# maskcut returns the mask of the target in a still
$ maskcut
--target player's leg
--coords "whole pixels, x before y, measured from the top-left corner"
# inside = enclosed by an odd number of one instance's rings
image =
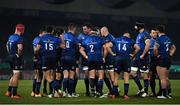
[[[61,94],[61,87],[62,79],[62,75],[60,71],[56,71],[56,78],[55,78],[58,82],[58,90]]]
[[[36,86],[37,74],[37,70],[34,70],[34,76],[32,88],[31,96],[33,97],[35,94]]]
[[[42,70],[38,69],[40,70],[37,70],[37,75],[36,86],[35,97],[42,97],[42,95],[40,93],[40,88],[42,79],[41,75],[42,77]]]
[[[112,99],[114,99],[119,96],[118,85],[119,81],[120,73],[122,69],[122,65],[121,64],[122,62],[118,59],[116,59],[114,66],[114,79],[112,91]]]
[[[98,63],[97,67],[98,65],[97,70],[98,68],[98,86],[97,84],[98,90],[98,96],[101,98],[102,95],[103,96],[103,87],[104,73],[105,75],[103,68],[103,64],[100,62],[96,62]],[[102,98],[103,98],[103,97],[102,97]]]
[[[127,100],[129,99],[128,95],[129,85],[129,76],[131,71],[130,66],[130,60],[126,59],[128,60],[122,60],[123,65],[122,65],[124,72],[124,99]]]
[[[143,97],[147,97],[148,95],[149,79],[149,74],[148,76],[149,72],[148,66],[149,62],[149,56],[145,56],[144,58],[140,60],[140,68],[141,76],[143,77],[144,83],[144,93],[140,96]]]
[[[112,87],[113,83],[111,86],[112,81],[111,83],[110,80],[107,76],[106,72],[105,71],[104,77],[104,81],[109,91],[107,95],[111,93],[112,89]]]
[[[131,68],[131,73],[130,74],[138,87],[139,91],[138,89],[137,95],[141,95],[144,91],[142,86],[140,80],[139,76],[137,75],[138,67],[139,67],[138,62],[140,62],[136,59],[132,61]]]
[[[144,91],[144,90],[141,84],[139,76],[137,75],[138,67],[131,67],[131,71],[130,75],[131,75],[134,81],[138,87],[139,90],[138,90],[137,94],[138,96],[142,94]]]
[[[118,85],[120,74],[119,70],[115,70],[114,75],[114,79],[112,91],[112,99],[115,99],[118,95],[119,97]]]
[[[13,71],[10,77],[8,88],[5,94],[5,96],[10,97],[11,97],[12,86],[11,81],[13,80],[11,80],[13,76]],[[13,66],[13,57],[11,56],[9,56],[9,61],[10,69],[13,70],[14,69]]]
[[[150,85],[152,94],[151,95],[152,97],[156,97],[156,93],[155,89],[156,85],[155,79],[156,77],[156,73],[155,72],[151,70],[149,73],[150,81]]]
[[[23,68],[22,64],[23,66],[23,60],[20,58],[15,57],[13,60],[14,60],[13,67],[14,71],[13,69],[13,75],[10,80],[10,86],[12,86],[11,89],[11,98],[22,98],[20,97],[22,96],[18,95],[17,90],[20,76],[21,72],[21,71]]]
[[[76,94],[76,87],[77,85],[80,72],[79,65],[77,61],[76,66],[76,67],[74,79],[74,83],[73,94],[78,96],[80,95]]]
[[[92,97],[95,97],[95,77],[96,71],[94,69],[90,69],[92,70],[89,70],[89,77],[91,90]]]
[[[19,98],[21,97],[17,94],[17,90],[20,76],[20,70],[13,70],[13,75],[10,80],[10,83],[12,87],[11,94],[11,98]]]
[[[157,71],[156,72],[157,59],[155,57],[151,57],[151,59],[149,67],[149,72],[150,82],[149,80],[152,93],[151,96],[156,97],[157,96],[156,93],[155,89],[156,85],[156,80],[155,82]]]
[[[166,72],[167,74],[167,69],[163,67],[157,66],[157,72],[161,82],[162,92],[162,96],[158,96],[158,98],[162,98],[166,99],[167,93],[167,79],[166,74],[167,76]]]
[[[167,96],[168,98],[172,98],[172,92],[171,85],[170,81],[168,77],[169,77],[169,70],[167,70],[166,72],[167,76],[166,74],[167,80]]]
[[[43,72],[43,76],[42,80],[43,86],[43,96],[47,97],[46,96],[48,95],[47,90],[47,79],[46,81],[44,74],[44,70]]]
[[[84,59],[81,60],[81,65],[82,69],[84,72],[84,81],[86,92],[86,96],[89,96],[90,95],[89,88],[90,83],[89,82],[89,74],[88,65],[88,61]]]
[[[91,89],[91,93],[92,97],[96,97],[95,92],[95,83],[96,69],[95,71],[96,65],[95,67],[96,64],[94,62],[90,61],[88,63],[89,77],[90,85]]]
[[[129,85],[129,72],[124,72],[124,99],[127,100],[128,99],[128,95]]]
[[[63,77],[64,75],[63,84],[63,97],[65,97],[67,95],[68,91],[68,80],[69,74],[68,70],[63,70]]]

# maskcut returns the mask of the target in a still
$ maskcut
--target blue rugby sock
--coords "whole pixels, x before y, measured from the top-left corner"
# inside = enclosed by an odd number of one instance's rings
[[[149,81],[148,79],[144,79],[144,84],[145,90],[144,88],[145,93],[148,93]]]
[[[124,95],[128,95],[129,85],[129,83],[124,83]]]
[[[64,78],[63,81],[63,91],[66,92],[67,92],[68,84],[68,78]]]
[[[98,91],[100,95],[103,95],[103,91],[102,93],[103,87],[103,80],[99,79],[101,80],[98,80]]]
[[[143,90],[141,89],[143,88],[141,84],[140,80],[141,79],[137,76],[133,78],[139,89],[139,90]]]
[[[69,79],[69,82],[68,87],[70,87],[69,90],[69,94],[72,95],[74,88],[73,89],[74,85],[74,80],[73,79]]]

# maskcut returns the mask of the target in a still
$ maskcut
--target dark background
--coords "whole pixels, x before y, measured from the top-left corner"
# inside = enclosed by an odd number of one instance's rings
[[[178,43],[178,39],[180,39],[179,33],[180,25],[180,1],[178,0],[144,0],[1,0],[0,3],[0,56],[1,62],[6,62],[7,54],[5,46],[9,35],[14,33],[14,28],[17,23],[23,23],[26,27],[25,34],[23,35],[24,39],[24,43],[26,64],[31,66],[32,50],[32,41],[34,37],[38,34],[39,29],[43,26],[48,24],[61,26],[64,27],[70,22],[78,23],[80,29],[82,23],[89,22],[95,25],[100,27],[104,25],[108,26],[112,34],[116,36],[122,35],[124,31],[130,31],[135,38],[136,34],[134,32],[133,27],[136,21],[140,20],[145,22],[147,30],[148,30],[158,24],[165,24],[167,33],[171,38],[174,43],[177,47],[177,51],[173,61],[174,64],[180,64],[180,46]]]

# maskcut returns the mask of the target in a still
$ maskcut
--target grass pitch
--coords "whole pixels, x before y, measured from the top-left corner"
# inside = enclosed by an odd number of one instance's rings
[[[76,89],[78,94],[80,94],[80,97],[76,98],[46,98],[48,97],[36,98],[30,96],[30,95],[32,88],[32,81],[30,80],[21,80],[20,83],[18,90],[18,93],[24,97],[21,99],[12,99],[4,95],[7,89],[8,83],[8,81],[6,80],[1,80],[0,83],[0,104],[180,104],[180,80],[171,80],[173,95],[173,99],[169,99],[163,100],[165,99],[159,99],[151,97],[144,98],[136,97],[135,98],[136,91],[137,93],[137,88],[133,80],[130,80],[129,95],[130,99],[125,101],[122,97],[123,95],[123,89],[124,89],[122,80],[120,80],[120,85],[121,94],[120,92],[121,97],[114,100],[108,98],[104,98],[102,99],[98,98],[86,97],[84,93],[85,91],[84,84],[85,83],[81,80],[78,81],[77,89]],[[104,86],[104,93],[108,92],[107,91],[107,89],[105,85]],[[151,93],[150,90],[149,88],[149,93]],[[158,82],[157,83],[158,85]]]

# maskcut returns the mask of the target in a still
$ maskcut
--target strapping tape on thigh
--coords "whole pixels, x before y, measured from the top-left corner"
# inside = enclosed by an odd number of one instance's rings
[[[137,72],[138,70],[138,68],[136,67],[131,67],[131,71],[133,71]]]

